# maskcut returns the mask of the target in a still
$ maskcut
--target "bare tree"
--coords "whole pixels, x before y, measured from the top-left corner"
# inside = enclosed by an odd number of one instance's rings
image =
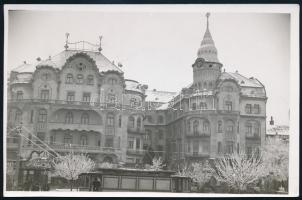
[[[191,165],[185,164],[182,165],[179,169],[177,174],[181,176],[185,176],[189,177],[195,182],[198,184],[198,188],[200,189],[205,183],[209,181],[212,176],[212,171],[211,166],[210,166],[208,161],[206,160],[207,161],[192,163]]]
[[[159,158],[153,158],[151,167],[149,168],[155,171],[159,171],[160,170],[164,167],[165,167],[165,164],[163,164],[163,161],[161,157],[157,157]]]
[[[95,167],[95,163],[88,156],[83,154],[79,154],[77,155],[72,152],[64,156],[59,157],[55,162],[54,160],[54,175],[62,177],[66,179],[70,182],[70,187],[72,192],[74,180],[77,180],[80,174],[89,172]]]
[[[227,184],[231,188],[240,193],[246,191],[248,186],[256,183],[260,178],[266,176],[266,171],[265,169],[266,165],[262,161],[261,157],[254,151],[251,156],[241,153],[236,153],[229,155],[227,155],[214,161],[214,167],[212,168],[212,172],[216,180]]]
[[[289,147],[288,142],[285,141],[280,138],[276,137],[272,138],[270,138],[266,139],[265,144],[262,149],[263,159],[267,167],[265,168],[268,170],[268,174],[272,172],[275,178],[282,181],[282,180],[286,180],[288,179],[289,151]]]

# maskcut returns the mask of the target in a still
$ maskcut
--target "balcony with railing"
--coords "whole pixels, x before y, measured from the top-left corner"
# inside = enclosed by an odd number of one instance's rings
[[[128,126],[127,128],[127,132],[130,133],[144,134],[145,132],[143,128],[134,127]]]
[[[54,104],[58,106],[71,107],[78,107],[80,106],[84,108],[93,108],[105,110],[107,109],[126,110],[139,110],[139,107],[135,107],[127,104],[111,103],[90,102],[82,101],[68,101],[64,100],[44,99],[8,99],[8,104],[13,104],[28,103],[32,103],[37,104],[35,103],[46,104]]]
[[[54,150],[58,152],[69,152],[71,151],[76,152],[95,153],[112,154],[116,154],[121,153],[121,149],[119,148],[108,147],[104,147],[88,145],[70,144],[53,144],[47,143],[48,146]],[[27,144],[22,147],[24,149],[34,150],[38,149],[42,150],[40,149],[42,148],[35,144],[32,144],[30,145]],[[43,147],[43,148],[47,148],[46,145],[42,144],[39,145]]]
[[[260,134],[256,133],[246,133],[246,139],[255,140],[260,140],[261,139]]]
[[[127,154],[132,155],[145,155],[146,150],[140,149],[129,149],[128,147],[127,152]]]
[[[188,132],[186,136],[189,137],[193,138],[194,137],[210,137],[211,135],[210,131],[196,131],[194,132]]]
[[[232,132],[226,132],[225,135],[225,140],[230,141],[236,141],[237,137],[236,133]]]
[[[187,157],[209,157],[210,156],[210,152],[186,152],[185,155]]]
[[[96,124],[89,124],[73,123],[55,122],[49,122],[48,124],[48,128],[51,130],[60,130],[58,129],[65,130],[70,130],[87,131],[100,131],[102,129],[102,125]]]

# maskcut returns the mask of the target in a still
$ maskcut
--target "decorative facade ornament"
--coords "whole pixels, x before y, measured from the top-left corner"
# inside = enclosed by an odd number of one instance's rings
[[[66,42],[64,48],[67,50],[69,46],[68,45],[68,38],[70,34],[68,33],[65,34],[66,38]]]
[[[101,44],[102,38],[104,36],[99,36],[99,48],[98,49],[100,53],[102,50]]]

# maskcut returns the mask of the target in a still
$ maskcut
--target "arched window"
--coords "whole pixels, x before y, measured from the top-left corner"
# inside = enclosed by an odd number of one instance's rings
[[[158,116],[158,123],[163,123],[164,119],[162,115]]]
[[[221,154],[222,153],[222,149],[221,142],[218,142],[218,154]]]
[[[73,122],[73,116],[72,112],[67,112],[66,116],[65,117],[65,123],[70,124],[74,123]]]
[[[229,133],[233,133],[234,131],[234,124],[230,119],[227,123],[227,132]]]
[[[222,121],[220,119],[218,122],[218,133],[222,133]]]
[[[112,114],[108,114],[107,117],[107,126],[113,127],[114,125],[114,116]]]
[[[141,118],[139,116],[137,119],[137,128],[141,128]]]
[[[22,100],[23,98],[23,91],[17,91],[16,98],[18,100]]]
[[[38,122],[41,123],[46,123],[47,121],[47,111],[44,109],[40,109],[39,111]]]
[[[134,128],[134,118],[135,117],[131,116],[129,118],[129,126],[130,128]]]
[[[18,124],[19,123],[22,121],[22,114],[21,110],[16,110],[15,115],[15,120]]]
[[[194,135],[198,135],[198,133],[199,135],[198,130],[199,123],[196,119],[193,123],[193,133]]]
[[[69,133],[65,133],[64,136],[64,144],[72,144],[73,143],[72,140],[72,135]]]
[[[77,83],[79,84],[83,84],[84,80],[84,78],[82,74],[78,74],[77,77]]]
[[[107,102],[112,104],[116,103],[116,95],[114,94],[108,94],[107,98]]]
[[[87,136],[86,134],[82,134],[80,138],[80,145],[87,146],[88,145],[88,141]]]
[[[87,78],[87,84],[89,85],[93,85],[94,83],[94,79],[93,75],[88,75]]]
[[[81,117],[81,124],[89,124],[89,115],[87,113],[83,113]]]
[[[66,83],[68,84],[72,84],[73,82],[73,75],[69,73],[69,74],[66,75]]]
[[[188,128],[188,132],[192,131],[191,130],[191,124],[189,120],[187,123]]]

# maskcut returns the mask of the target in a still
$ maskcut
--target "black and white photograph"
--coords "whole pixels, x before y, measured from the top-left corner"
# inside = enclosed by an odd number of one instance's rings
[[[299,189],[299,5],[278,5],[79,5],[5,5],[4,10],[5,23],[4,30],[3,158],[4,196],[97,196],[194,197],[217,196],[221,197],[240,196],[298,196]]]

